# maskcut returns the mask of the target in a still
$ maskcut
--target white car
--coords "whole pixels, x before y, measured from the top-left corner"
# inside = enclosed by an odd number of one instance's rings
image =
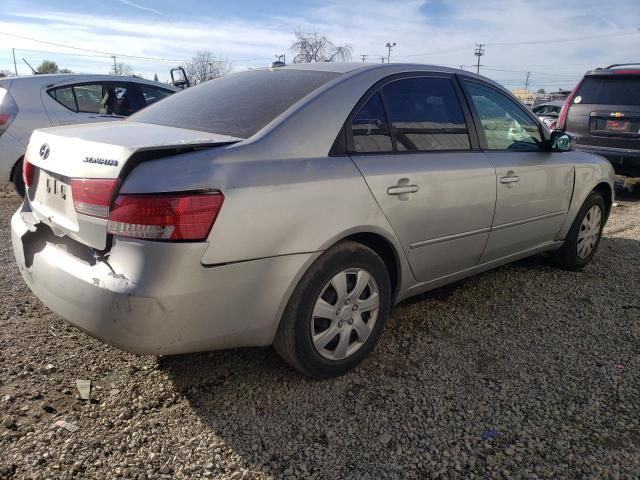
[[[33,130],[46,127],[117,120],[122,119],[163,98],[180,90],[174,86],[132,77],[101,75],[55,74],[0,78],[0,183],[13,182],[19,194],[24,195],[24,186],[22,178],[22,161],[28,142]]]

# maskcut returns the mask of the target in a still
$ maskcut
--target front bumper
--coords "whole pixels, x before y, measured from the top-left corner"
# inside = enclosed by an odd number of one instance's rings
[[[616,174],[631,177],[640,177],[640,150],[625,149],[621,148],[603,147],[588,145],[577,144],[576,147],[581,150],[585,151],[605,157],[612,165]]]
[[[280,317],[291,292],[301,275],[318,254],[303,254],[282,256],[209,267],[202,266],[200,261],[207,243],[170,243],[116,239],[107,260],[88,261],[68,252],[73,250],[30,234],[30,226],[21,215],[30,215],[19,211],[11,219],[13,249],[20,272],[30,289],[50,308],[70,323],[104,342],[134,353],[165,355],[244,346],[259,346],[272,344]]]

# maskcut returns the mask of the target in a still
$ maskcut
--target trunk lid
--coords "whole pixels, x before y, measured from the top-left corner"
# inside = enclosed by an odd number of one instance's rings
[[[27,191],[28,203],[33,214],[39,221],[48,225],[57,236],[66,236],[98,250],[104,250],[107,245],[107,219],[76,213],[71,185],[73,179],[123,179],[128,170],[127,163],[136,152],[210,147],[238,142],[243,139],[223,135],[171,127],[132,122],[116,122],[51,128],[34,131],[27,149],[26,158],[36,169],[32,186]]]

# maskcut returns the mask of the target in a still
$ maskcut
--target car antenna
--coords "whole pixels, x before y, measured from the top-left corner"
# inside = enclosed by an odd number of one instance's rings
[[[31,70],[34,75],[36,75],[39,73],[25,60],[27,59],[23,58],[22,59],[24,62]]]

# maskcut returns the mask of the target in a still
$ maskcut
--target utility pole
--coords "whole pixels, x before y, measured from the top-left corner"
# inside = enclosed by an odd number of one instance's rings
[[[525,86],[525,90],[528,90],[528,86],[530,81],[531,72],[529,71],[526,72]]]
[[[476,44],[476,48],[474,52],[474,54],[477,58],[477,74],[479,74],[480,66],[482,66],[480,63],[480,58],[485,54],[484,51],[484,44],[480,43],[481,44]]]
[[[114,74],[117,75],[118,75],[117,65],[116,61],[116,57],[115,55],[111,55],[112,60],[113,58],[114,66]]]
[[[16,60],[15,55],[15,48],[12,48],[12,50],[14,66],[15,75],[17,76],[18,75],[17,68]]]
[[[381,63],[382,63],[384,64],[386,59],[385,58],[383,55],[381,58]]]
[[[365,62],[368,56],[369,55],[363,54],[360,55],[360,56],[362,60],[363,64]]]
[[[390,55],[392,48],[396,46],[397,45],[396,42],[390,43],[389,41],[386,45],[387,50],[388,48],[387,63],[390,63]]]

